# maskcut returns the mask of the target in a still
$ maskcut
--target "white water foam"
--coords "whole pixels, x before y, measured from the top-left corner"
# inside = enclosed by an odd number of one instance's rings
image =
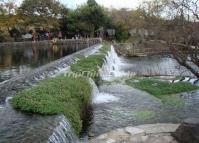
[[[106,57],[103,65],[100,71],[100,73],[102,80],[109,80],[116,77],[121,77],[126,75],[125,73],[120,71],[120,67],[122,64],[121,60],[118,56],[113,46],[111,44],[111,49],[108,53]]]
[[[5,107],[2,105],[0,105],[0,109],[3,109]]]
[[[94,96],[93,101],[94,104],[108,103],[111,102],[116,102],[120,99],[119,98],[114,96],[110,94],[104,93],[100,93],[96,96]]]
[[[92,92],[92,96],[93,98],[92,103],[95,104],[108,103],[112,102],[116,102],[120,99],[119,98],[113,95],[106,93],[100,93],[98,88],[95,83],[91,78],[90,80],[90,84],[91,84],[93,89]]]
[[[7,97],[5,101],[5,105],[7,106],[8,105],[10,101],[13,97],[9,96],[11,97]]]

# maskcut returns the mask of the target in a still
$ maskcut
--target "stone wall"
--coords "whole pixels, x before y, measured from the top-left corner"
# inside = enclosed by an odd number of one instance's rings
[[[165,54],[169,54],[170,52],[170,50],[166,43],[162,41],[145,41],[141,43],[129,43],[119,44],[115,44],[116,50],[120,55],[127,56],[143,56],[154,55]]]

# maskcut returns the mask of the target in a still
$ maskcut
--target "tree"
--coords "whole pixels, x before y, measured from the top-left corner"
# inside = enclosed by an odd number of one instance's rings
[[[0,3],[0,32],[1,30],[0,35],[0,41],[6,41],[11,40],[10,33],[10,29],[15,26],[17,25],[18,17],[16,14],[16,8],[17,10],[16,1],[14,0],[1,0]]]
[[[16,0],[0,0],[0,14],[3,15],[11,15],[15,14],[16,8],[17,10]]]
[[[59,18],[62,18],[63,14],[62,11],[63,13],[64,6],[59,3],[59,1],[55,0],[24,0],[22,4],[19,8],[18,12],[21,16],[25,26],[44,27],[54,28],[58,28],[59,26]]]
[[[93,37],[96,30],[101,27],[106,25],[108,19],[106,15],[105,16],[105,12],[104,8],[98,5],[95,0],[88,0],[86,5],[83,5],[81,6],[76,10],[77,16],[81,22],[82,25],[87,25],[85,26],[89,28],[90,36]]]

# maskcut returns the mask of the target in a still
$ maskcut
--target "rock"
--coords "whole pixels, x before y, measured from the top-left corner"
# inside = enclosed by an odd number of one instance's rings
[[[105,142],[108,143],[115,143],[115,140],[111,139],[109,139]]]
[[[88,134],[89,137],[94,137],[96,135],[94,133],[90,132]]]
[[[177,139],[176,140],[180,142],[181,143],[199,143],[199,119],[190,118],[190,119],[185,120],[180,126],[175,133],[172,134],[173,137]]]
[[[164,133],[168,133],[175,132],[179,126],[179,124],[150,124],[146,125],[143,125],[137,126],[137,128],[145,130],[146,134],[155,134]]]
[[[134,135],[145,135],[145,131],[142,129],[137,128],[133,127],[127,127],[126,126],[125,131],[133,136]]]
[[[104,139],[105,139],[109,136],[106,134],[102,134],[104,135],[100,135],[97,139],[101,140]]]
[[[146,125],[142,125],[134,127],[129,127],[117,129],[104,134],[89,141],[89,143],[177,143],[177,142],[171,135],[171,133],[176,131],[176,130],[179,126],[179,124],[150,124]]]

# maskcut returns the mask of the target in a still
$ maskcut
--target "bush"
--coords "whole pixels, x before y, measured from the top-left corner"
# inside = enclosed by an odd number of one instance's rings
[[[44,115],[50,115],[63,114],[68,118],[76,132],[78,134],[80,133],[82,126],[81,116],[82,110],[89,106],[91,99],[91,87],[89,81],[82,77],[81,77],[77,79],[76,78],[60,76],[55,78],[50,79],[43,81],[37,86],[29,90],[25,90],[21,92],[17,93],[17,94],[12,100],[12,104],[15,109],[19,109],[26,112],[37,113]]]

